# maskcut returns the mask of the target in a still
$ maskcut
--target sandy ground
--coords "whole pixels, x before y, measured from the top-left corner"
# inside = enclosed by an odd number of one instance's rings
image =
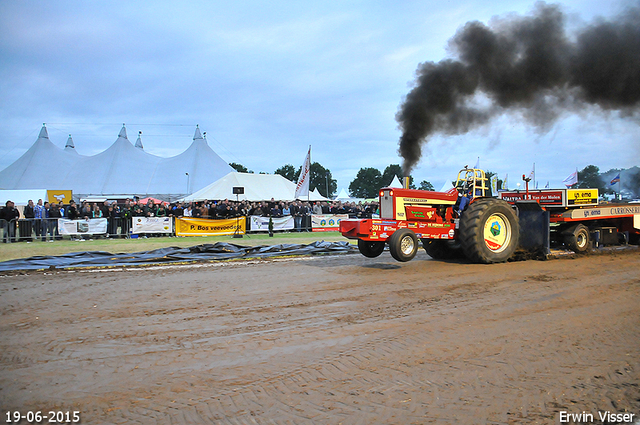
[[[629,412],[640,416],[640,256],[637,251],[548,261],[528,261],[489,265],[433,261],[423,251],[410,263],[396,263],[387,252],[373,260],[355,254],[147,269],[80,272],[35,273],[0,277],[0,421],[6,422],[7,411],[79,412],[83,424],[178,423],[264,424],[558,424],[560,413]]]

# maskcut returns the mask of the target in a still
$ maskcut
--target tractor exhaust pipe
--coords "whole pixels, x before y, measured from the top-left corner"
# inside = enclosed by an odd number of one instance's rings
[[[409,176],[405,176],[404,178],[403,176],[403,188],[405,189],[409,189],[410,182],[410,178]]]

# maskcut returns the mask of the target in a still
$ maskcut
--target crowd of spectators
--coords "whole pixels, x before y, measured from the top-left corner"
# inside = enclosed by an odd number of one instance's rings
[[[365,202],[318,201],[278,201],[274,200],[258,202],[225,200],[182,203],[155,202],[151,200],[143,204],[138,199],[127,199],[122,203],[107,201],[100,203],[83,202],[79,204],[72,200],[67,205],[62,202],[50,203],[40,199],[35,203],[30,199],[23,211],[23,217],[12,201],[7,201],[5,206],[0,209],[0,224],[6,238],[16,238],[16,221],[22,218],[20,235],[28,235],[45,240],[49,237],[53,240],[59,238],[56,218],[75,219],[108,218],[107,234],[115,234],[118,227],[121,235],[128,235],[132,217],[189,217],[211,219],[228,219],[255,215],[259,216],[278,217],[293,216],[296,230],[301,230],[306,226],[307,218],[313,214],[347,214],[352,218],[367,218],[378,212],[378,204]]]

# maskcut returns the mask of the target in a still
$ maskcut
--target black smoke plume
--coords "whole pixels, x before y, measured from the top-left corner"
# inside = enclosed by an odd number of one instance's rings
[[[525,120],[541,129],[547,129],[563,112],[580,110],[592,106],[603,112],[618,111],[625,116],[638,116],[640,101],[640,4],[630,8],[613,22],[600,19],[570,35],[566,29],[566,18],[558,4],[537,3],[531,16],[513,16],[498,20],[490,26],[474,21],[462,26],[448,43],[455,58],[420,64],[417,70],[415,86],[406,97],[396,116],[402,134],[399,144],[399,153],[404,158],[403,169],[406,176],[420,159],[422,143],[435,133],[460,134],[487,123],[495,116],[508,112],[519,112]]]

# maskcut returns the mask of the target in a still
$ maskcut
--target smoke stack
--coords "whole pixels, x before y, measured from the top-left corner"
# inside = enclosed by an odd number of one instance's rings
[[[410,183],[410,177],[408,176],[404,176],[403,179],[403,188],[405,189],[409,189]]]
[[[434,134],[460,135],[490,122],[493,118],[506,112],[519,113],[528,122],[541,130],[548,130],[558,117],[567,112],[589,109],[606,114],[612,111],[619,111],[621,116],[637,118],[640,104],[640,7],[631,8],[611,22],[601,19],[574,34],[568,35],[565,30],[565,17],[558,5],[538,2],[531,16],[512,16],[494,20],[490,26],[476,21],[465,24],[448,43],[456,58],[424,63],[419,66],[414,87],[407,95],[396,116],[402,135],[399,142],[399,154],[403,157],[403,174],[408,175],[420,159],[422,146]]]

